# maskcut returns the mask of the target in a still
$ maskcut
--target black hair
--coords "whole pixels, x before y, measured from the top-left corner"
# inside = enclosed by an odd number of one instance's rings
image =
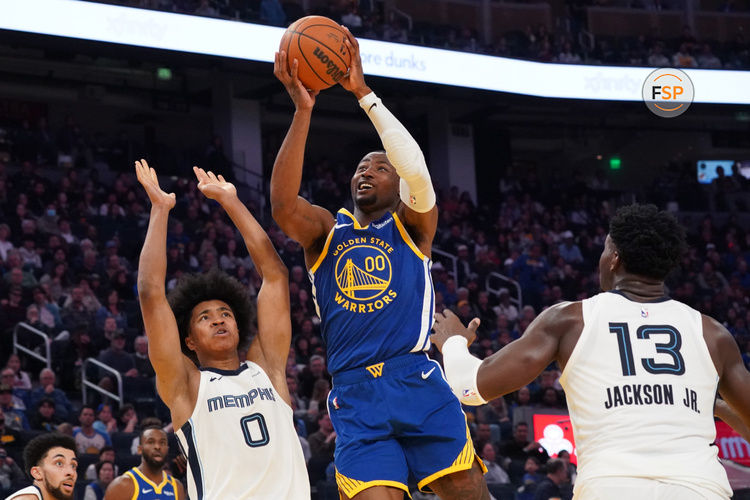
[[[95,469],[97,478],[97,480],[101,469],[105,464],[109,464],[112,465],[114,472],[115,466],[114,462],[104,460],[106,461],[100,461],[95,464]]]
[[[545,465],[546,473],[551,474],[557,473],[566,468],[566,463],[562,460],[558,458],[554,458],[547,461]]]
[[[158,425],[154,423],[150,423],[141,428],[139,435],[139,442],[142,442],[145,433],[150,430],[157,430],[165,434],[166,434],[161,425]]]
[[[621,261],[628,273],[663,281],[678,264],[686,248],[686,238],[684,229],[672,214],[660,210],[652,204],[634,204],[620,208],[610,221],[609,234],[619,253]]]
[[[119,408],[118,413],[118,419],[122,419],[129,410],[131,410],[135,411],[135,409],[134,405],[127,403],[125,403]]]
[[[94,413],[95,416],[97,414],[96,410],[93,406],[88,404],[83,404],[85,405],[82,405],[79,412],[79,416],[81,415],[84,409],[91,409]]]
[[[70,436],[58,433],[47,433],[36,437],[29,442],[24,449],[23,454],[26,474],[33,480],[30,472],[32,467],[38,466],[46,456],[50,449],[57,447],[68,449],[76,453],[76,444],[74,439]]]
[[[245,347],[249,342],[251,334],[251,323],[254,314],[254,310],[245,286],[237,280],[227,274],[216,269],[202,274],[189,274],[182,277],[178,284],[168,295],[168,300],[175,317],[180,337],[182,352],[197,364],[197,355],[187,347],[185,340],[190,332],[190,320],[194,307],[201,302],[213,300],[221,300],[229,306],[235,317],[239,332],[239,347]]]
[[[104,453],[109,451],[113,451],[114,453],[115,449],[112,446],[106,445],[100,449],[98,455],[100,456]]]

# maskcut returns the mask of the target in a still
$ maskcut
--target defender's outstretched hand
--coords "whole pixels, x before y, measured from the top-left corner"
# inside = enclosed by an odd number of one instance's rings
[[[442,352],[442,347],[446,340],[451,336],[460,335],[466,338],[469,345],[476,339],[476,331],[480,324],[480,319],[474,318],[466,328],[459,318],[450,309],[445,309],[443,313],[435,312],[435,321],[432,328],[434,332],[430,337],[431,342]]]
[[[358,42],[346,26],[341,26],[347,35],[344,42],[351,56],[351,61],[349,71],[339,82],[343,88],[353,93],[358,100],[372,91],[365,82],[359,46]]]
[[[275,53],[274,68],[274,74],[279,81],[283,84],[295,105],[296,109],[303,109],[307,110],[312,109],[315,103],[315,98],[319,92],[318,90],[307,90],[298,77],[298,71],[299,63],[296,57],[290,66],[287,65],[287,54],[284,50]]]
[[[217,176],[211,171],[206,172],[200,167],[194,166],[193,170],[198,181],[198,188],[207,198],[215,200],[221,204],[230,199],[236,198],[237,194],[235,186],[231,183],[225,180],[221,174]]]
[[[158,179],[155,170],[149,166],[145,159],[135,162],[135,168],[137,179],[144,188],[151,202],[153,207],[163,207],[170,209],[174,207],[176,202],[175,193],[168,194],[160,188]]]

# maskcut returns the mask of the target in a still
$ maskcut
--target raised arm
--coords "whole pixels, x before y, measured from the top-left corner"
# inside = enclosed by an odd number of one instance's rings
[[[402,202],[399,207],[398,212],[412,238],[424,254],[430,256],[432,244],[437,227],[438,215],[435,193],[423,153],[418,144],[399,120],[393,115],[365,82],[358,41],[346,27],[342,27],[346,33],[345,43],[351,54],[351,64],[349,72],[339,83],[356,97],[360,106],[376,128],[388,158],[400,177],[400,195]]]
[[[305,147],[317,91],[307,91],[297,77],[298,61],[293,61],[291,73],[287,69],[286,53],[282,51],[275,54],[274,74],[283,84],[295,104],[295,113],[289,129],[275,160],[271,178],[270,195],[273,217],[276,222],[287,235],[302,245],[306,252],[308,262],[315,261],[322,248],[328,233],[334,225],[334,218],[330,212],[321,207],[313,205],[299,195],[301,183]]]
[[[266,233],[243,203],[238,199],[235,187],[221,176],[197,167],[193,168],[199,182],[198,187],[205,196],[218,202],[224,209],[240,232],[262,282],[257,298],[258,336],[252,343],[248,353],[248,359],[259,364],[266,370],[283,398],[289,403],[289,397],[286,385],[285,368],[291,342],[291,327],[288,280],[288,270],[279,257]]]
[[[197,369],[187,357],[175,354],[181,353],[180,338],[175,318],[166,298],[165,289],[166,265],[166,240],[168,216],[175,203],[175,197],[173,193],[168,194],[161,190],[156,173],[144,160],[136,162],[135,167],[137,178],[145,190],[152,204],[148,229],[140,257],[138,271],[138,295],[149,346],[149,357],[156,374],[156,383],[158,392],[171,411],[173,419],[180,425],[190,416],[197,392],[188,390],[191,372],[198,373]]]
[[[475,326],[466,328],[452,311],[446,310],[443,315],[437,313],[431,339],[443,354],[446,377],[454,393],[464,404],[480,405],[488,401],[516,390],[532,381],[536,377],[551,363],[556,360],[560,361],[561,341],[566,332],[580,331],[583,326],[580,303],[564,303],[552,307],[542,312],[529,326],[520,339],[509,344],[482,361],[468,353],[468,345],[474,337]]]

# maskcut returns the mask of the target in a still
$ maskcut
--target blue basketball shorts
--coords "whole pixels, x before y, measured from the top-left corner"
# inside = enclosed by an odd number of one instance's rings
[[[484,470],[484,465],[475,454],[464,414],[459,403],[445,380],[440,365],[423,353],[410,353],[369,366],[339,373],[333,376],[333,387],[328,398],[328,411],[337,435],[335,454],[336,478],[339,487],[349,498],[372,486],[389,486],[407,491],[410,471],[421,490],[433,480],[455,472],[470,469],[476,459]]]

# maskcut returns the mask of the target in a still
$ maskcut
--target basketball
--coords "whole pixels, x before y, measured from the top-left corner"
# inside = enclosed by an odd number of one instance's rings
[[[341,26],[329,18],[321,16],[308,16],[300,19],[290,25],[282,37],[279,49],[287,52],[287,63],[290,70],[294,59],[298,60],[298,76],[303,85],[310,90],[323,90],[336,84],[348,71],[351,60],[351,56],[344,42],[346,35]]]

